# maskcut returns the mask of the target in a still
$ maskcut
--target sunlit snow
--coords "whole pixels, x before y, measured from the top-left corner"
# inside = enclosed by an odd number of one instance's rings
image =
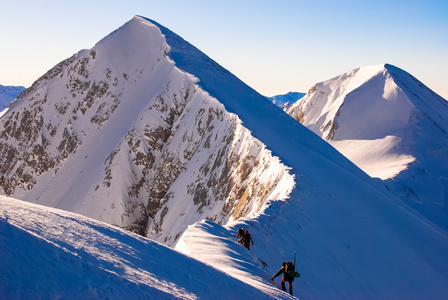
[[[177,252],[163,245],[121,229],[75,214],[0,196],[0,295],[2,299],[176,299],[253,299],[288,298],[273,287],[263,290],[252,287],[210,266]]]

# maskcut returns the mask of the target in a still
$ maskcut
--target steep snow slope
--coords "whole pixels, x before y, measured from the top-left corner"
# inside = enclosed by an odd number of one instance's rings
[[[1,116],[1,111],[15,99],[19,94],[25,90],[25,87],[19,86],[6,86],[0,85],[0,118]]]
[[[387,64],[359,68],[324,82],[316,84],[305,97],[300,100],[289,109],[288,113],[331,144],[371,176],[381,178],[395,194],[401,195],[404,202],[446,230],[448,230],[448,208],[446,204],[448,193],[448,107],[448,102],[434,93],[415,78],[399,68]]]
[[[209,266],[192,259],[156,242],[97,221],[71,213],[0,196],[0,286],[0,298],[5,299],[130,299],[244,299],[289,299],[272,286],[260,290],[233,278]]]
[[[218,225],[203,223],[190,226],[176,245],[176,249],[214,266],[249,284],[262,288],[278,269],[283,261],[292,261],[297,251],[296,267],[302,276],[293,282],[294,294],[301,299],[444,299],[448,292],[446,281],[448,277],[448,239],[447,235],[409,214],[384,195],[373,189],[366,188],[365,183],[359,181],[350,186],[342,185],[338,179],[329,187],[315,185],[304,177],[289,201],[272,201],[257,217],[245,221],[241,219],[223,228]],[[238,228],[245,228],[250,231],[255,242],[254,249],[249,251],[236,244],[234,236]],[[330,166],[325,171],[336,176],[336,172]],[[346,181],[351,176],[344,176]],[[277,287],[281,281],[277,280]]]
[[[180,61],[170,58],[185,54],[185,61],[209,76],[201,84],[209,82],[214,87],[221,87],[219,93],[228,94],[235,100],[248,94],[266,105],[272,105],[199,51],[172,33],[161,34],[161,28],[141,17],[134,18],[90,49],[82,51],[58,65],[33,84],[10,108],[0,120],[1,185],[6,195],[78,213],[143,234],[172,246],[188,225],[205,218],[223,223],[258,211],[267,199],[285,199],[295,184],[286,167],[266,149],[265,145],[251,135],[238,116],[228,112],[222,104],[207,91],[216,89],[202,88],[197,85],[196,70],[187,73],[179,69]],[[230,77],[230,86],[225,87]]]

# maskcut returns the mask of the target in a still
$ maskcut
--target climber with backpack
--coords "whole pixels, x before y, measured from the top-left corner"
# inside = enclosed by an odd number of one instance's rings
[[[253,246],[254,244],[254,243],[251,236],[248,231],[249,230],[245,230],[241,237],[240,238],[239,243],[241,244],[249,250],[250,250],[250,244],[251,242]]]
[[[283,274],[281,281],[282,290],[286,292],[285,281],[288,281],[288,284],[290,295],[293,295],[292,282],[293,282],[295,277],[300,277],[299,273],[295,271],[295,255],[294,258],[294,263],[290,262],[283,262],[281,267],[278,271],[271,279],[273,282],[275,278],[280,275]]]

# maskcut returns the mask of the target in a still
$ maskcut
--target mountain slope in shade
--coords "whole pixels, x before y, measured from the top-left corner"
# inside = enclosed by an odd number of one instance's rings
[[[423,214],[443,228],[448,231],[448,136],[448,102],[433,92],[412,76],[399,68],[387,64],[359,68],[324,82],[316,84],[305,97],[296,103],[288,110],[289,114],[327,141],[371,176],[381,178],[393,192],[401,196],[404,202],[409,206]]]
[[[16,98],[20,95],[19,94],[25,90],[25,87],[19,86],[6,86],[0,85],[0,112]]]
[[[0,298],[5,299],[183,299],[237,299],[241,297],[248,299],[290,299],[273,286],[266,286],[264,290],[257,289],[196,260],[181,254],[166,246],[121,229],[75,214],[0,196],[0,269]]]

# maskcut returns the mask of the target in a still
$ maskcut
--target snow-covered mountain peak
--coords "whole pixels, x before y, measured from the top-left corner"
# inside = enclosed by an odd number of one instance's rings
[[[364,151],[361,157],[355,157],[345,153],[349,158],[373,177],[388,178],[393,177],[406,168],[409,163],[413,161],[411,150],[415,142],[418,109],[415,97],[409,97],[405,91],[406,87],[402,82],[410,82],[410,74],[405,79],[407,73],[390,65],[386,64],[363,67],[356,69],[324,82],[319,83],[312,87],[306,96],[291,107],[287,112],[292,116],[320,136],[334,145],[356,141],[363,141],[363,144],[358,144],[357,148],[362,147]],[[383,153],[382,157],[378,157],[372,143],[380,147]],[[402,139],[406,139],[406,145],[401,143]],[[399,82],[398,77],[403,79]],[[380,164],[378,160],[383,160]],[[392,74],[389,70],[393,70]]]
[[[164,38],[160,33],[160,29],[152,23],[145,20],[135,15],[131,20],[96,44],[94,49],[103,53],[99,59],[107,63],[110,68],[116,67],[121,69],[125,66],[128,71],[141,70],[147,67],[151,67],[155,61],[162,61],[158,56],[161,52],[165,54],[170,50]]]
[[[352,70],[346,73],[340,75],[334,78],[321,83],[316,84],[315,89],[320,88],[325,89],[326,87],[328,91],[332,91],[337,87],[339,83],[344,83],[344,88],[339,91],[340,94],[344,93],[348,93],[355,89],[369,80],[373,77],[381,73],[386,73],[385,64],[379,65],[373,65],[361,67]],[[312,87],[310,93],[313,89]]]
[[[282,112],[190,44],[167,29],[141,17],[136,16],[88,50],[83,50],[54,67],[25,91],[0,120],[1,185],[5,194],[30,201],[75,212],[149,236],[172,246],[188,225],[206,218],[221,223],[255,214],[268,199],[286,199],[295,184],[293,177],[280,159],[274,156],[261,139],[265,133],[257,128],[257,113],[246,109],[242,99],[257,109],[257,102],[262,103],[265,116],[273,108],[277,113]],[[254,128],[253,133],[247,128],[249,124]],[[283,118],[291,119],[283,113]]]
[[[385,64],[358,68],[313,86],[305,97],[301,99],[288,110],[289,114],[327,141],[372,177],[388,180],[389,187],[405,199],[413,199],[408,204],[442,227],[448,229],[446,218],[448,210],[444,208],[448,187],[445,181],[448,162],[444,155],[448,155],[448,102],[433,92],[413,76],[403,70],[389,64]]]

